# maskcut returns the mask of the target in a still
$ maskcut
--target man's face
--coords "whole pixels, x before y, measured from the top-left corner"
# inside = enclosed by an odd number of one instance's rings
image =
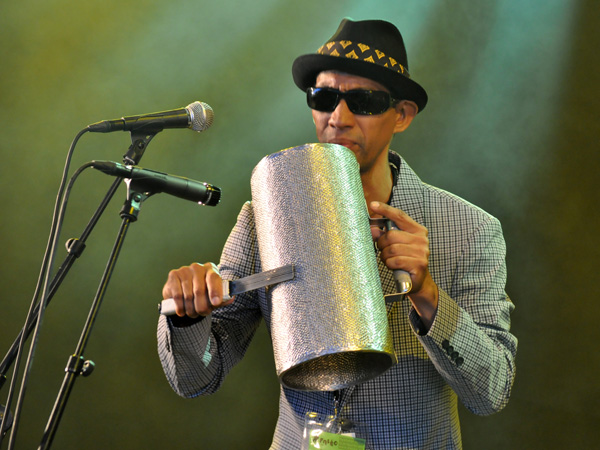
[[[321,143],[332,143],[344,146],[353,151],[359,163],[361,173],[367,173],[377,164],[387,164],[387,152],[393,135],[397,130],[397,125],[399,114],[396,109],[392,107],[382,114],[374,115],[355,115],[349,110],[345,100],[341,100],[333,112],[324,112],[312,110],[317,136]],[[355,89],[379,90],[389,92],[383,85],[372,80],[358,76],[333,72],[321,72],[316,79],[315,87],[326,87],[338,89],[342,92]]]

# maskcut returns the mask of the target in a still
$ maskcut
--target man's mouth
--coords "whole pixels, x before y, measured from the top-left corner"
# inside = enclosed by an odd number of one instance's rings
[[[351,150],[355,147],[356,147],[356,143],[350,140],[344,139],[332,139],[327,142],[334,144],[340,145],[345,147]]]

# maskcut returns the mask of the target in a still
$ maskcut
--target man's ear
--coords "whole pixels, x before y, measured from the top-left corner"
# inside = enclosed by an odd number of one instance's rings
[[[406,130],[416,115],[418,111],[418,107],[415,102],[408,100],[402,100],[397,103],[395,107],[397,115],[396,124],[394,129],[394,133],[398,133]]]

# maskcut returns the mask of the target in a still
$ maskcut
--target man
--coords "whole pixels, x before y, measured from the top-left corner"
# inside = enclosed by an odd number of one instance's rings
[[[398,363],[376,379],[338,392],[302,392],[281,387],[280,414],[271,448],[288,450],[301,447],[305,413],[333,414],[337,406],[342,417],[364,425],[369,449],[425,448],[461,448],[457,399],[476,414],[490,414],[503,408],[508,401],[515,372],[516,338],[510,334],[510,314],[514,307],[504,291],[506,274],[504,239],[497,219],[454,195],[422,183],[402,158],[388,149],[393,135],[404,131],[427,103],[425,90],[410,78],[402,35],[392,24],[382,21],[353,21],[345,19],[331,38],[314,54],[300,56],[293,64],[294,82],[307,93],[319,142],[340,144],[353,151],[360,165],[361,179],[370,215],[390,218],[400,230],[371,230],[379,252],[379,268],[384,295],[395,291],[392,269],[403,269],[410,274],[413,287],[406,302],[395,303],[387,312]],[[270,328],[269,302],[263,289],[223,302],[221,278],[234,279],[261,271],[251,204],[246,203],[224,249],[219,268],[212,264],[194,264],[170,272],[162,297],[175,299],[177,316],[160,318],[158,332],[160,358],[169,382],[178,394],[189,397],[215,392],[232,366],[242,357],[262,317]]]

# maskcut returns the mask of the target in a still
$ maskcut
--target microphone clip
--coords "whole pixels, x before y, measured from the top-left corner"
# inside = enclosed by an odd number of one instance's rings
[[[126,178],[124,181],[127,186],[127,197],[120,212],[120,217],[123,219],[127,218],[131,222],[135,222],[137,220],[142,203],[154,193],[150,192],[146,192],[134,180]]]
[[[136,129],[138,130],[131,130],[130,133],[132,143],[127,152],[123,156],[124,163],[128,165],[138,165],[146,149],[150,142],[156,135],[159,131],[149,132],[143,132],[143,130]]]

